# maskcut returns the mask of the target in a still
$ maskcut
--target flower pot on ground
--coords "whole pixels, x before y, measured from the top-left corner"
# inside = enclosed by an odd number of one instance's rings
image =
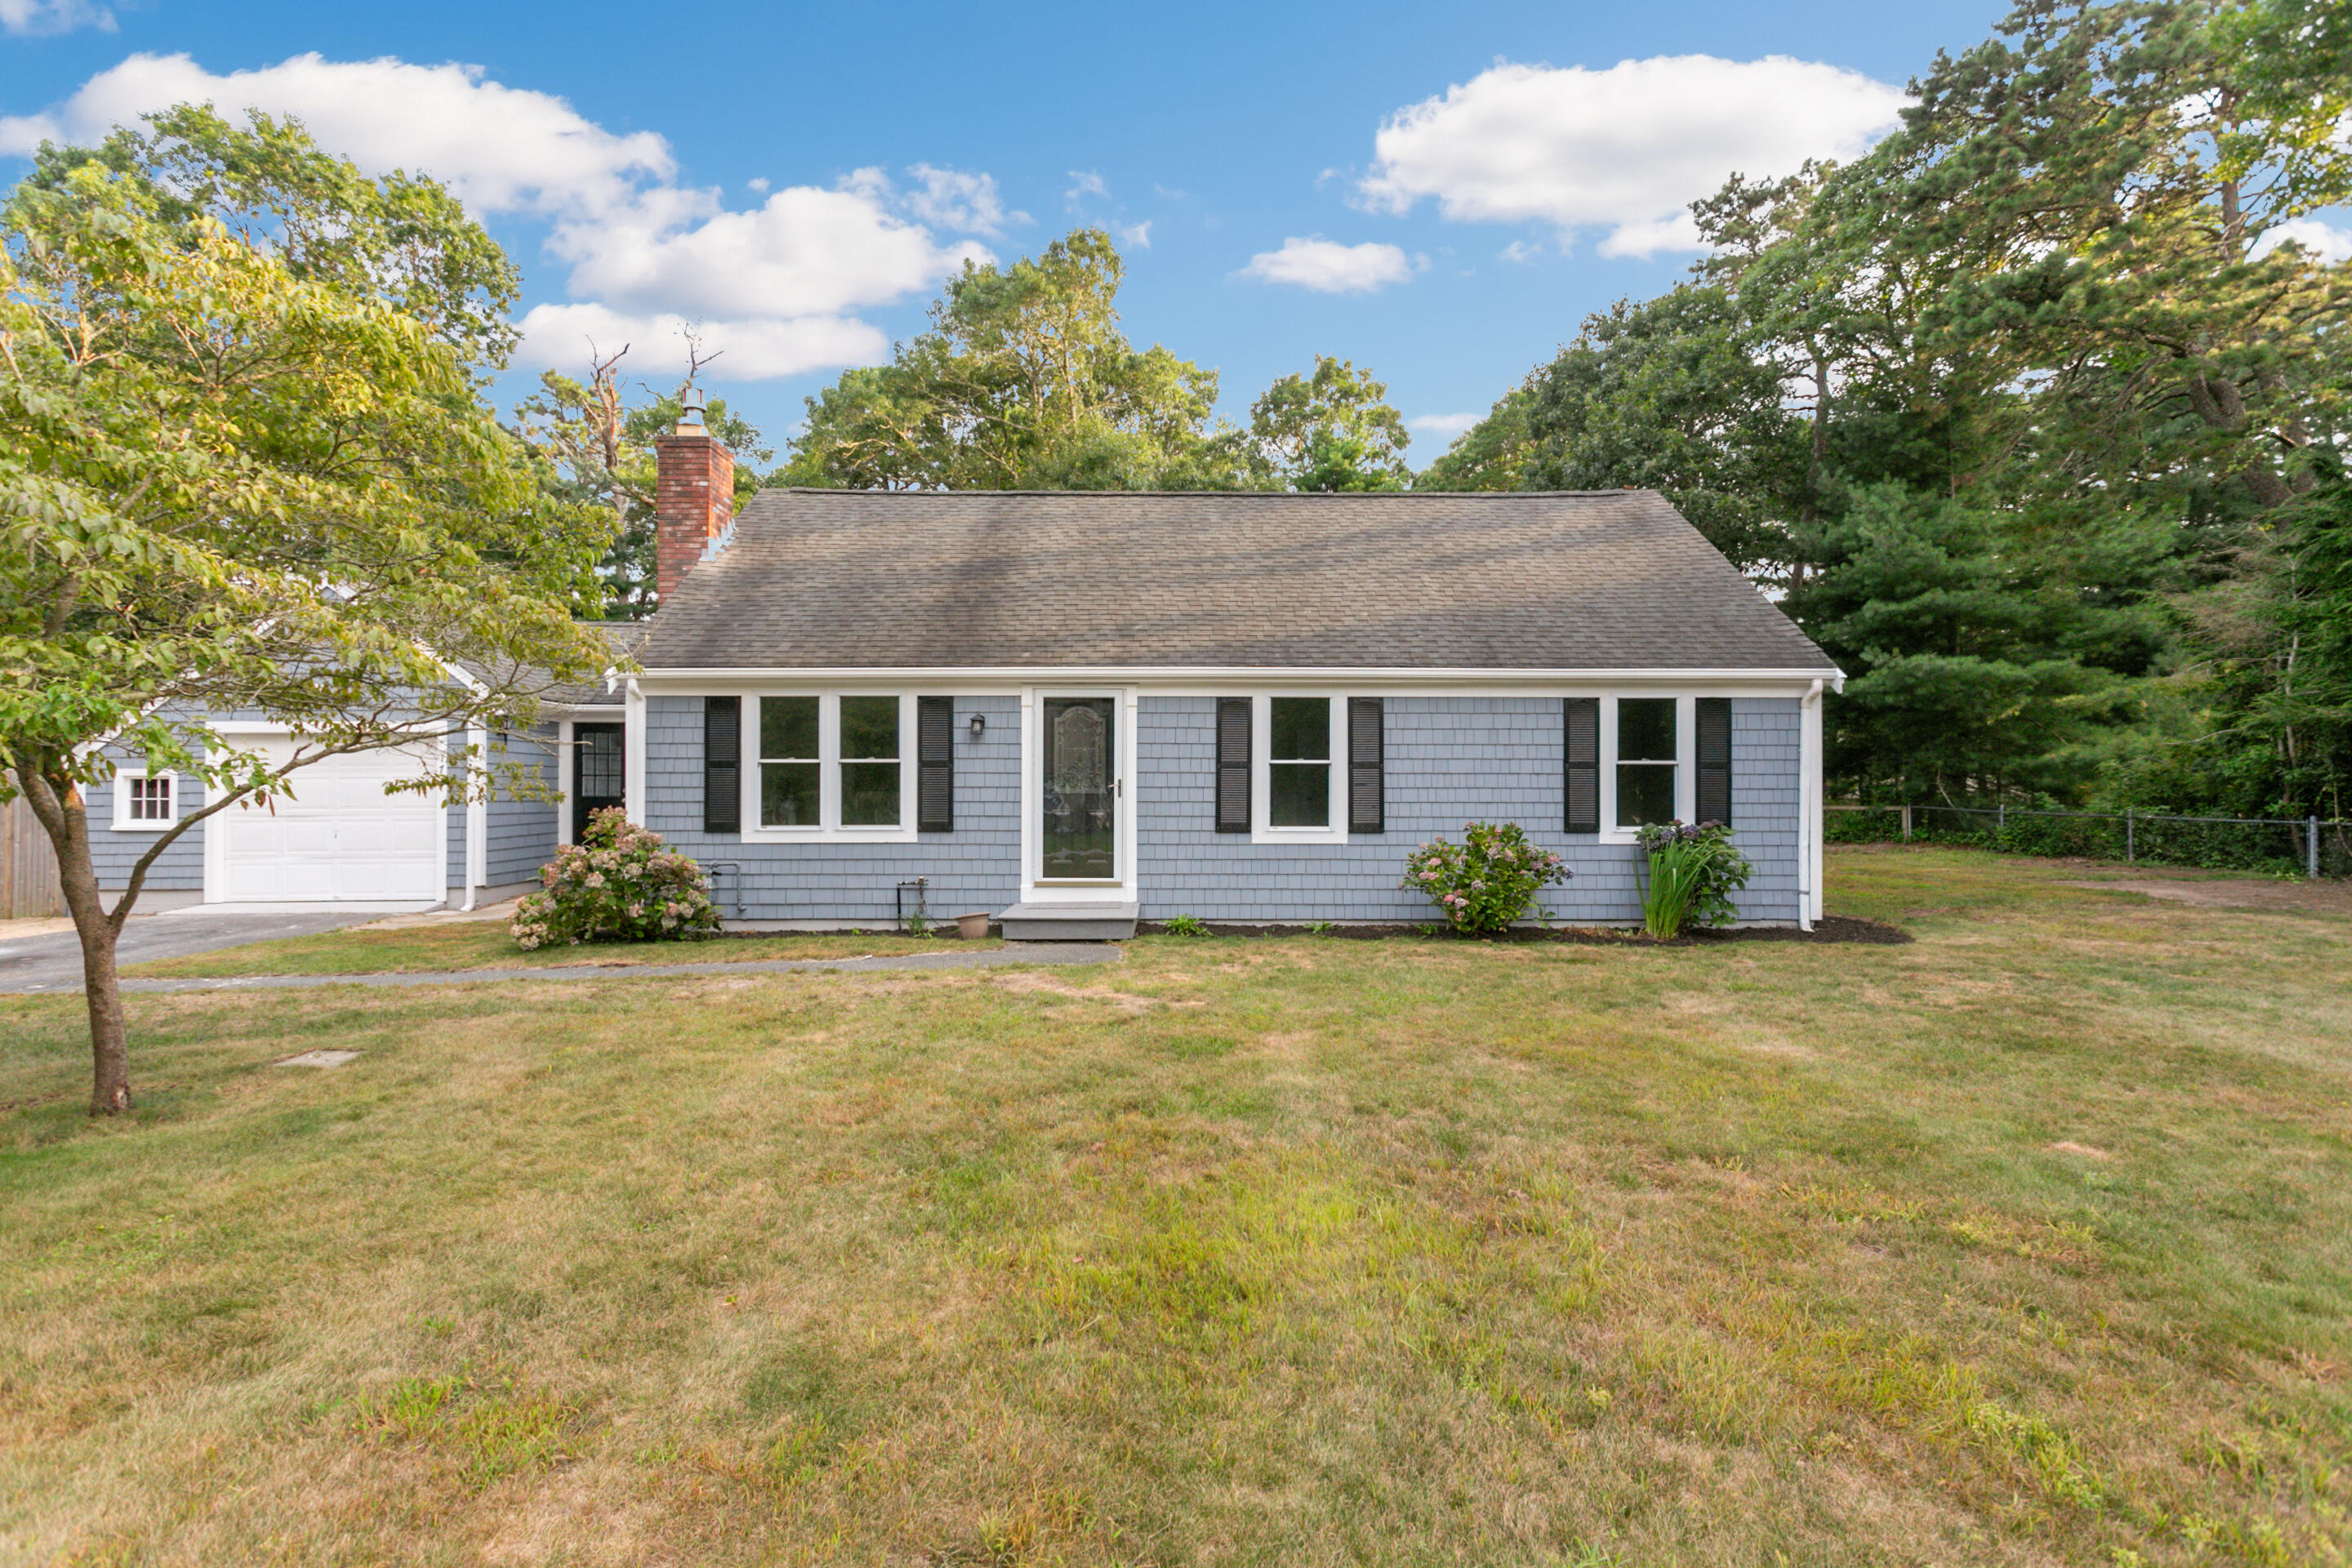
[[[989,933],[992,916],[986,911],[961,914],[955,918],[960,936],[965,940],[983,940]]]

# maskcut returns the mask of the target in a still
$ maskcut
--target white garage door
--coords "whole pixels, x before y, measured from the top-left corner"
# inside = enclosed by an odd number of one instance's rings
[[[444,897],[445,807],[438,795],[384,794],[385,782],[418,778],[427,763],[415,751],[349,754],[306,766],[290,775],[295,796],[276,798],[273,809],[233,805],[205,825],[217,842],[206,894],[212,901],[435,901]],[[283,760],[289,742],[269,740],[257,747]]]

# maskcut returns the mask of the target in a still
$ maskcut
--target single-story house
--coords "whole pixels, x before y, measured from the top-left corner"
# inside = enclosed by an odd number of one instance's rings
[[[625,797],[630,815],[708,866],[730,923],[755,929],[882,927],[918,898],[933,918],[987,910],[1015,937],[1127,935],[1139,918],[1264,922],[1430,921],[1433,907],[1398,884],[1411,849],[1474,820],[1511,821],[1567,858],[1574,877],[1544,897],[1552,916],[1579,923],[1639,920],[1638,825],[1672,818],[1728,821],[1756,870],[1738,906],[1746,921],[1809,925],[1822,911],[1822,693],[1843,679],[1832,661],[1664,500],[1651,492],[1339,494],[763,490],[731,515],[731,456],[697,426],[660,442],[660,609],[648,624],[623,695]]]

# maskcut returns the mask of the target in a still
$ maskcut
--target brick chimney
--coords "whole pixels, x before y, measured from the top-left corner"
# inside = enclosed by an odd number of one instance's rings
[[[673,435],[656,437],[656,598],[665,604],[682,577],[703,555],[707,543],[725,533],[733,520],[733,457],[730,451],[709,433],[702,422],[702,400],[698,389],[688,388],[684,413]]]

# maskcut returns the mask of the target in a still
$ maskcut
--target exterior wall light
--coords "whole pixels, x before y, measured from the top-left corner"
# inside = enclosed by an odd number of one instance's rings
[[[974,742],[979,741],[983,735],[986,726],[985,714],[976,711],[971,716],[970,726],[970,735]]]

